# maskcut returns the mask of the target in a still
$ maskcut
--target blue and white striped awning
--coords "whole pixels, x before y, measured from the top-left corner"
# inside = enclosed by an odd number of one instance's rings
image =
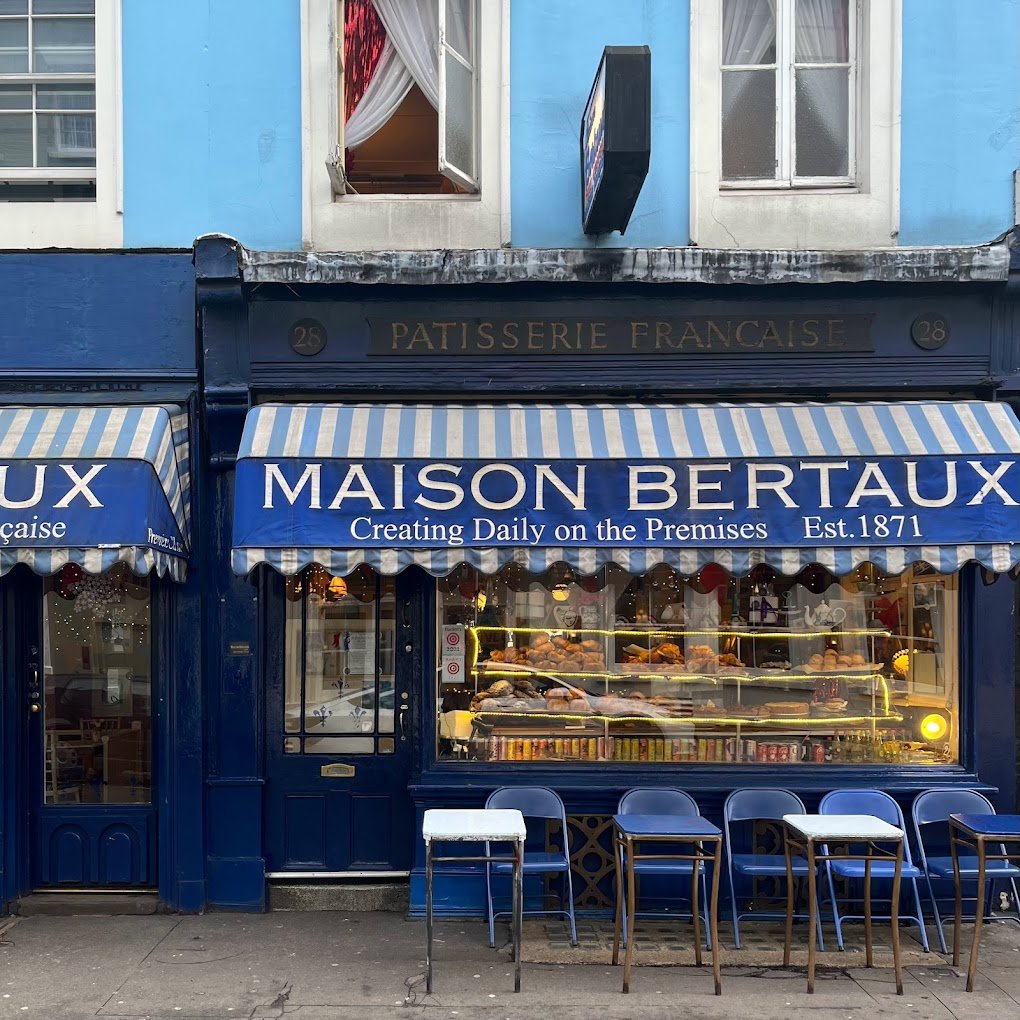
[[[947,458],[1017,458],[1020,453],[1020,423],[1006,404],[933,401],[892,403],[660,405],[394,405],[264,404],[249,411],[238,456],[239,490],[245,465],[351,462],[437,462],[664,461],[705,463],[815,460],[860,462],[873,458],[908,461]],[[244,575],[263,562],[289,576],[315,563],[344,575],[363,563],[390,575],[414,563],[438,577],[465,563],[491,574],[510,561],[539,572],[560,561],[589,574],[611,561],[637,573],[663,562],[688,575],[712,561],[739,575],[763,562],[788,575],[813,562],[841,575],[868,561],[893,574],[922,561],[943,572],[954,572],[970,560],[999,572],[1016,564],[1020,540],[998,506],[964,511],[973,521],[973,542],[876,544],[861,540],[829,545],[791,543],[735,548],[724,542],[636,548],[607,543],[565,548],[554,543],[529,547],[410,547],[396,542],[385,548],[305,540],[322,537],[290,512],[260,530],[235,520],[233,569]],[[238,514],[246,514],[252,492],[261,500],[261,489],[249,488]],[[248,541],[255,532],[273,541]]]
[[[0,575],[20,562],[47,576],[70,562],[97,574],[120,562],[141,576],[153,571],[183,581],[186,571],[190,517],[189,417],[186,410],[174,405],[158,406],[0,407]],[[40,521],[49,526],[43,535]]]

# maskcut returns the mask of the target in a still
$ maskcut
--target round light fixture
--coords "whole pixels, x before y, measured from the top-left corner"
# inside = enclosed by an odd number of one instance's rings
[[[948,723],[945,717],[935,712],[924,717],[920,724],[920,731],[925,740],[932,742],[942,739],[948,731]]]
[[[891,663],[894,670],[900,677],[908,677],[910,666],[910,653],[904,649],[895,653],[892,658]]]
[[[569,590],[567,584],[556,584],[551,590],[551,595],[554,600],[558,602],[564,602],[568,600],[570,596]]]
[[[339,576],[333,576],[329,582],[328,587],[329,594],[334,598],[339,599],[347,595],[348,591],[347,583],[345,579]]]

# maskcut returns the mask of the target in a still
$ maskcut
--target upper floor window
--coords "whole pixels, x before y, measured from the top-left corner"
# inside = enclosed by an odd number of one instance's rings
[[[723,0],[721,79],[722,182],[742,186],[801,186],[851,184],[854,179],[855,100],[857,32],[856,4],[851,0]]]
[[[337,33],[338,155],[329,168],[336,194],[453,194],[477,192],[477,85],[476,0],[339,0],[337,18],[343,33]]]
[[[96,24],[94,0],[0,0],[0,201],[96,201]]]

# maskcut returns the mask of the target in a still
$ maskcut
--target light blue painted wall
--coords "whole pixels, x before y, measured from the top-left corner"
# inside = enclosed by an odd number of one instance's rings
[[[127,0],[123,5],[124,246],[189,247],[198,233],[224,231],[253,247],[295,249],[301,248],[301,105],[300,4],[294,0],[182,0],[160,4]]]
[[[969,244],[991,240],[1013,224],[1012,171],[1020,165],[1020,2],[1016,0],[983,0],[966,3],[959,0],[904,0],[901,173],[901,244]]]
[[[511,244],[518,247],[578,246],[648,247],[687,244],[689,237],[689,123],[688,0],[511,0]],[[652,52],[652,151],[649,172],[625,236],[616,233],[595,239],[586,237],[581,230],[578,138],[580,118],[605,45],[649,45]]]

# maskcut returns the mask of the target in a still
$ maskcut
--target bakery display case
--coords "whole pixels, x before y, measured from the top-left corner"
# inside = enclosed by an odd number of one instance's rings
[[[955,588],[944,578],[926,577],[923,569],[893,578],[870,573],[839,580],[823,572],[791,578],[735,579],[706,570],[692,578],[657,570],[658,574],[629,575],[609,570],[596,579],[519,578],[502,588],[491,578],[461,579],[440,602],[444,632],[458,631],[464,663],[444,657],[444,670],[459,678],[456,686],[440,681],[439,758],[492,762],[692,763],[801,765],[940,764],[955,758],[954,645],[945,622],[954,610]],[[944,727],[934,727],[931,709],[936,708]]]
[[[478,756],[492,760],[524,761],[555,760],[769,762],[820,762],[843,759],[844,743],[847,761],[874,761],[904,718],[891,703],[889,686],[878,662],[865,661],[863,653],[841,654],[832,642],[858,637],[873,641],[887,635],[873,631],[853,633],[826,631],[777,632],[742,630],[683,631],[669,628],[551,631],[541,629],[480,627],[469,629],[469,643],[476,651],[470,672],[477,689],[470,702]],[[790,659],[768,659],[779,641],[789,648]]]

